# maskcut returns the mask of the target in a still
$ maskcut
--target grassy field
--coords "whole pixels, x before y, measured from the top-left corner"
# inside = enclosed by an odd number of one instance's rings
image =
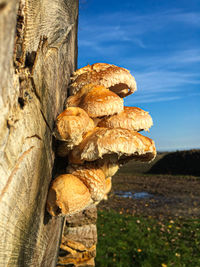
[[[113,211],[101,211],[98,215],[98,241],[96,263],[96,267],[110,267],[114,266],[119,267],[140,266],[145,267],[164,267],[168,266],[185,267],[200,267],[200,220],[196,219],[190,219],[160,220],[151,218],[137,217],[125,214],[120,214]]]
[[[102,201],[99,206],[98,219],[98,239],[96,263],[96,267],[162,267],[167,267],[171,266],[180,267],[200,267],[200,184],[200,178],[187,175],[161,175],[147,174],[152,166],[166,155],[167,153],[158,154],[155,161],[151,163],[130,162],[120,169],[118,173],[113,179],[113,185],[112,190],[107,201]],[[131,191],[132,193],[145,191],[154,195],[154,199],[141,199],[136,200],[128,198],[119,198],[114,193],[120,190],[125,191]]]

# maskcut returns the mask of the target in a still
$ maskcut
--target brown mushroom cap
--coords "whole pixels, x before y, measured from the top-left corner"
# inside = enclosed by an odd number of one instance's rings
[[[88,188],[92,198],[94,202],[99,202],[104,197],[106,184],[105,183],[105,176],[102,170],[97,168],[94,164],[84,164],[83,166],[77,165],[72,165],[67,167],[67,172],[79,178],[87,187]]]
[[[74,146],[79,144],[82,140],[82,136],[90,130],[94,128],[94,123],[93,121],[84,110],[78,107],[70,107],[65,110],[58,116],[56,120],[56,124],[54,134],[56,138],[56,139],[60,140],[65,141],[64,145],[65,149],[59,149],[62,150],[69,150],[73,148]]]
[[[145,111],[137,107],[124,107],[124,110],[118,114],[103,118],[97,125],[98,127],[115,128],[121,128],[128,129],[136,131],[141,131],[143,130],[148,131],[149,129],[153,124],[152,118],[151,117],[148,112]]]
[[[100,85],[89,84],[83,87],[82,87],[80,91],[75,95],[68,98],[66,104],[67,107],[77,106],[85,110],[89,116],[93,118],[111,115],[118,113],[122,111],[123,111],[123,99],[111,91]]]
[[[82,182],[82,181],[73,175],[69,174],[65,174],[57,177],[53,182],[49,191],[47,201],[47,209],[49,213],[53,216],[62,215],[68,215],[76,213],[81,211],[92,203],[92,202],[88,188]]]
[[[156,154],[156,150],[154,142],[149,138],[142,135],[134,131],[126,129],[119,129],[121,128],[112,129],[96,127],[85,136],[83,140],[74,150],[70,152],[69,159],[71,163],[78,164],[82,164],[86,161],[94,161],[98,159],[102,158],[106,155],[112,156],[113,161],[120,162],[120,160],[134,159],[144,161],[150,161],[154,158]]]
[[[89,83],[92,83],[98,85],[102,85],[119,95],[120,97],[124,97],[129,95],[135,92],[137,88],[136,83],[134,78],[127,69],[113,65],[104,63],[94,63],[96,64],[86,66],[80,69],[75,72],[74,73],[72,77],[72,82],[70,86],[70,94],[73,95],[77,93],[83,86]]]

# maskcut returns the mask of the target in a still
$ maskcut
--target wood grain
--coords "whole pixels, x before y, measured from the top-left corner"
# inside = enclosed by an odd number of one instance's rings
[[[76,67],[77,47],[77,31],[78,1],[71,0],[49,1],[23,0],[19,1],[11,0],[0,1],[0,108],[1,112],[0,117],[0,222],[0,266],[37,266],[48,267],[56,265],[57,257],[63,222],[63,218],[51,218],[46,212],[46,199],[54,165],[55,154],[53,147],[52,130],[56,116],[62,111],[64,101],[67,96],[67,87],[70,75]]]

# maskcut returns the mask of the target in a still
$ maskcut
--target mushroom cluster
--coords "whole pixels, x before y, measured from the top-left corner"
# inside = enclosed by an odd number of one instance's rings
[[[136,83],[134,78],[128,70],[114,65],[102,63],[97,63],[82,68],[76,71],[71,78],[70,92],[71,96],[66,100],[65,109],[56,119],[54,134],[60,143],[57,150],[57,154],[61,157],[68,157],[69,166],[67,166],[66,173],[57,177],[52,183],[48,194],[47,203],[47,210],[52,216],[63,215],[70,215],[79,212],[94,203],[99,203],[102,199],[106,199],[111,187],[112,177],[124,163],[132,159],[147,162],[152,161],[156,155],[156,150],[154,142],[149,138],[138,133],[143,130],[148,131],[153,124],[152,119],[149,113],[137,107],[124,107],[123,98],[135,92],[136,90]]]

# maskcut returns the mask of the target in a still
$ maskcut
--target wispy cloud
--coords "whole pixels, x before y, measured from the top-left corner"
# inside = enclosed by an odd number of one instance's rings
[[[190,74],[183,72],[178,72],[164,71],[166,70],[161,71],[159,70],[152,72],[143,72],[135,73],[135,77],[137,82],[138,90],[134,95],[129,96],[126,101],[126,103],[131,104],[132,102],[141,103],[151,103],[155,102],[168,101],[177,100],[182,98],[186,96],[195,95],[199,96],[198,92],[191,92],[191,86],[193,85],[200,84],[200,79],[199,75],[195,74]]]
[[[120,63],[125,64],[129,68],[133,68],[134,66],[141,67],[145,68],[145,72],[148,68],[148,70],[163,69],[167,70],[170,69],[170,70],[174,69],[179,70],[177,69],[184,68],[189,69],[189,65],[191,64],[193,65],[197,63],[198,65],[200,62],[200,48],[198,47],[193,47],[193,48],[178,50],[174,50],[171,52],[166,53],[166,51],[163,53],[158,55],[158,54],[143,56],[141,53],[138,57],[138,55],[129,56],[128,58],[122,58]]]
[[[151,72],[143,72],[137,73],[136,71],[135,75],[138,85],[142,91],[161,92],[179,91],[181,90],[182,92],[182,86],[188,84],[200,84],[200,77],[195,74],[189,74],[184,72],[180,72],[176,71],[177,72],[167,71],[159,71],[159,68],[157,71]]]
[[[191,12],[187,13],[183,12],[185,13],[177,12],[178,13],[170,17],[173,19],[173,20],[179,22],[193,25],[194,26],[200,27],[200,13]]]
[[[142,15],[135,14],[132,12],[118,12],[89,17],[85,18],[83,17],[80,22],[80,33],[81,38],[93,38],[95,35],[95,40],[102,41],[116,40],[125,41],[135,41],[132,39],[137,38],[134,40],[139,40],[144,34],[149,33],[160,31],[167,27],[172,26],[176,23],[184,23],[194,27],[200,27],[200,13],[196,12],[192,12],[188,13],[180,10],[174,9],[166,11],[158,13]],[[141,42],[136,42],[140,46]]]
[[[138,86],[138,92],[142,95],[146,95],[145,99],[139,97],[137,101],[149,102],[168,101],[178,99],[184,96],[192,93],[198,96],[199,88],[195,90],[191,90],[198,84],[200,88],[200,77],[198,69],[200,68],[200,49],[189,49],[191,50],[175,51],[172,55],[158,56],[147,58],[140,57],[132,60],[129,57],[130,63],[126,62],[129,66],[136,64],[136,66],[140,65],[139,71],[132,70],[131,73],[135,76]],[[194,68],[194,63],[198,63],[198,67]],[[152,92],[154,95],[152,98]]]
[[[156,94],[147,94],[139,95],[139,96],[136,94],[130,97],[125,99],[125,105],[130,106],[128,105],[132,106],[142,103],[151,103],[167,101],[172,101],[177,100],[183,98],[180,96],[159,96]]]
[[[138,86],[138,93],[129,97],[129,102],[133,99],[139,103],[167,101],[171,101],[179,99],[190,92],[196,94],[197,89],[193,89],[196,85],[200,85],[200,77],[198,69],[200,68],[200,49],[197,45],[187,46],[187,39],[177,44],[173,43],[173,39],[170,35],[169,31],[178,25],[182,26],[183,24],[187,25],[192,29],[200,26],[200,13],[196,12],[184,12],[178,9],[172,9],[164,12],[151,14],[139,15],[129,11],[106,14],[84,18],[83,16],[80,22],[79,37],[79,46],[82,51],[93,54],[107,62],[111,59],[115,59],[115,63],[129,69],[136,79]],[[161,34],[169,37],[165,49],[165,42],[161,47],[159,42],[154,42],[154,36]]]

